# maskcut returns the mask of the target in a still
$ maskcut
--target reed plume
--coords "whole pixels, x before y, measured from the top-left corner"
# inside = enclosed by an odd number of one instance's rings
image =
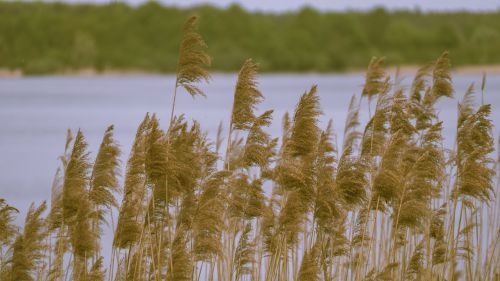
[[[303,257],[299,272],[298,279],[300,281],[313,281],[320,280],[319,275],[320,269],[318,265],[317,256],[317,250],[318,249],[314,248],[311,250],[306,252]]]
[[[307,209],[306,203],[301,200],[301,197],[298,191],[290,191],[286,198],[286,202],[278,218],[280,231],[286,241],[286,245],[291,248],[295,246],[299,241],[299,235],[302,229],[303,223],[303,215]]]
[[[167,156],[168,150],[165,146],[167,145],[165,132],[159,128],[159,122],[154,114],[148,124],[148,134],[146,138],[146,150],[145,161],[146,181],[148,185],[152,187],[153,196],[149,204],[148,211],[148,218],[154,220],[167,216],[164,212],[166,206],[170,200],[171,194],[170,196],[171,191],[167,191],[166,184],[167,162]]]
[[[254,243],[250,240],[250,236],[252,229],[251,223],[247,223],[244,228],[240,237],[238,245],[235,252],[235,259],[234,263],[236,268],[235,280],[241,280],[242,276],[248,275],[252,275],[252,270],[251,265],[255,262],[254,258],[255,252],[255,247]]]
[[[10,275],[11,280],[29,281],[36,280],[33,276],[35,272],[37,264],[44,261],[43,251],[45,247],[44,240],[47,234],[47,230],[45,226],[45,222],[41,215],[46,210],[47,206],[44,201],[38,208],[33,203],[30,207],[27,214],[24,227],[24,232],[18,235],[13,245],[12,264],[12,272]]]
[[[262,101],[263,97],[257,86],[256,78],[257,72],[257,65],[251,59],[247,59],[244,63],[239,72],[234,95],[234,99],[231,120],[231,129],[240,130],[249,130],[256,118],[254,114],[257,105]]]
[[[135,138],[127,164],[127,170],[125,175],[124,190],[124,194],[119,214],[113,245],[120,248],[125,248],[137,242],[140,235],[140,230],[141,212],[144,207],[144,201],[146,193],[146,177],[145,173],[146,143],[147,130],[149,126],[150,118],[148,114],[138,127]]]
[[[385,58],[381,58],[373,57],[368,65],[368,69],[366,74],[365,83],[364,87],[362,91],[362,97],[366,97],[370,100],[375,96],[384,91],[386,87],[385,79],[386,75],[384,69],[382,68]]]
[[[273,110],[259,111],[258,105],[265,99],[257,84],[257,64],[250,60],[244,62],[236,83],[225,152],[221,152],[224,137],[221,121],[214,144],[197,121],[190,121],[183,115],[174,116],[176,91],[180,86],[193,96],[205,94],[196,84],[210,76],[204,68],[209,62],[205,44],[196,29],[196,17],[191,17],[184,26],[172,109],[168,127],[164,129],[156,115],[147,114],[137,129],[126,167],[121,204],[117,200],[122,188],[119,178],[120,150],[113,136],[114,126],[107,127],[95,160],[91,161],[85,138],[80,129],[74,138],[69,129],[60,163],[53,180],[50,212],[46,218],[42,216],[47,204],[30,206],[23,230],[12,223],[17,210],[0,198],[0,280],[94,281],[225,280],[231,281],[338,280],[348,281],[403,280],[497,280],[500,242],[497,221],[500,216],[496,175],[500,161],[493,159],[493,124],[490,105],[484,103],[485,77],[481,86],[481,105],[475,106],[474,87],[470,86],[458,107],[457,130],[454,149],[448,149],[443,140],[443,125],[437,109],[437,102],[454,94],[448,53],[444,53],[435,61],[419,69],[409,89],[403,88],[399,73],[393,80],[383,69],[383,58],[371,59],[359,101],[354,95],[350,102],[339,152],[332,121],[322,130],[320,100],[315,86],[301,96],[292,117],[286,112],[282,119],[282,133],[279,139],[265,131],[271,126]],[[114,233],[109,268],[105,268],[100,232],[108,223],[108,213]],[[368,117],[361,114],[365,96],[368,100]],[[116,226],[113,219],[113,208],[120,209]],[[375,111],[371,111],[371,101],[376,101]],[[365,130],[360,131],[362,119]]]
[[[292,156],[305,156],[313,152],[318,141],[319,137],[319,128],[317,127],[318,117],[321,113],[319,106],[319,98],[317,94],[317,86],[312,86],[310,90],[302,95],[296,108],[291,131],[290,139],[288,143],[290,152]]]
[[[353,95],[350,101],[345,123],[344,128],[344,137],[342,143],[342,154],[345,151],[355,151],[357,143],[361,137],[361,133],[357,129],[360,124],[359,119],[359,107],[357,104],[356,96]]]
[[[326,130],[321,133],[318,148],[317,155],[315,161],[315,195],[313,213],[314,220],[317,221],[318,225],[322,232],[331,233],[341,225],[339,223],[344,214],[343,205],[345,204],[341,199],[335,180],[337,160],[336,157],[336,150],[332,140],[332,121],[330,120],[326,129]]]
[[[106,270],[104,269],[103,268],[103,258],[101,257],[99,257],[93,264],[91,268],[90,269],[88,276],[87,275],[86,280],[91,281],[104,281],[105,279]]]
[[[183,28],[181,41],[179,51],[179,55],[176,74],[177,75],[176,82],[176,89],[180,86],[184,88],[192,97],[198,95],[205,96],[204,92],[195,84],[203,80],[209,81],[208,80],[210,76],[207,70],[204,69],[204,66],[210,65],[211,61],[210,56],[205,52],[207,47],[202,37],[197,31],[197,24],[198,18],[195,16],[191,16],[185,23]]]
[[[452,81],[450,71],[450,62],[448,52],[444,52],[434,63],[434,68],[432,74],[432,86],[430,94],[430,101],[434,102],[442,97],[453,97],[453,87],[451,83]]]
[[[95,209],[97,219],[94,223],[98,226],[106,221],[104,217],[107,211],[114,207],[118,207],[118,204],[114,196],[121,191],[118,182],[118,177],[120,174],[119,167],[120,163],[119,158],[121,152],[113,137],[114,126],[109,126],[106,130],[94,164],[91,176],[90,185],[89,198]]]
[[[390,95],[388,94],[390,87],[389,79],[388,76],[377,90],[377,100],[375,112],[366,125],[364,130],[361,142],[361,156],[364,157],[372,158],[376,156],[380,156],[383,152],[383,148],[387,138],[387,132],[388,128],[387,124],[389,116],[388,113],[390,109],[391,101]]]
[[[89,170],[91,166],[89,162],[89,154],[86,150],[87,148],[87,144],[81,130],[78,130],[78,132],[74,142],[72,151],[66,168],[63,186],[63,216],[68,222],[73,221],[78,211],[80,199],[87,197],[87,195],[89,176]]]
[[[89,196],[89,188],[90,180],[89,176],[91,165],[88,158],[87,145],[83,134],[80,129],[75,138],[72,151],[66,169],[63,187],[63,217],[65,222],[68,227],[69,239],[74,257],[73,262],[73,280],[85,280],[88,274],[87,269],[87,260],[94,255],[98,249],[98,245],[96,241],[97,236],[91,227],[92,208]]]
[[[265,112],[261,115],[255,118],[255,120],[249,130],[244,149],[243,156],[243,163],[247,168],[256,165],[265,171],[269,170],[269,166],[275,154],[275,149],[277,145],[277,139],[272,139],[270,135],[263,130],[262,127],[268,127],[271,123],[273,110],[270,110]]]
[[[490,200],[493,190],[493,177],[495,173],[493,166],[494,160],[489,156],[494,150],[494,140],[491,134],[492,126],[492,122],[489,118],[491,111],[491,105],[482,105],[475,111],[471,103],[472,90],[469,90],[459,108],[459,113],[457,135],[457,166],[459,175],[457,195],[462,196],[467,196],[484,201]]]
[[[192,265],[191,267],[192,260],[187,249],[187,243],[184,230],[181,226],[176,232],[173,243],[172,256],[172,262],[171,267],[169,267],[168,275],[166,280],[177,281],[185,281],[192,280]]]
[[[0,248],[10,244],[17,230],[13,223],[15,214],[19,212],[17,209],[7,204],[5,199],[0,198]]]
[[[343,204],[345,204],[348,210],[359,205],[365,201],[367,196],[366,193],[367,180],[365,174],[368,168],[365,161],[353,154],[356,152],[362,135],[358,130],[359,122],[359,108],[356,103],[356,99],[354,95],[350,100],[349,108],[344,127],[344,136],[342,148],[342,153],[339,160],[336,177],[335,179],[339,194],[342,198]]]
[[[203,184],[201,193],[198,202],[196,213],[194,217],[194,225],[193,229],[194,235],[194,252],[196,260],[209,261],[222,253],[222,247],[220,239],[224,224],[221,214],[224,209],[224,201],[222,189],[225,179],[228,175],[228,172],[224,171],[220,171],[212,174]]]
[[[56,240],[53,246],[54,260],[50,265],[49,271],[47,275],[49,281],[61,280],[63,273],[64,254],[67,250],[68,240],[65,234],[67,230],[64,220],[63,211],[64,213],[63,205],[64,179],[67,165],[71,156],[71,144],[74,138],[72,131],[68,128],[67,132],[65,145],[63,153],[59,158],[61,161],[61,166],[57,168],[53,181],[51,191],[51,197],[50,212],[47,218],[48,230],[55,235]]]

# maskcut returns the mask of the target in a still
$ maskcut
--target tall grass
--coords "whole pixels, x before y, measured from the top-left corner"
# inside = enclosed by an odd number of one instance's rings
[[[156,116],[147,114],[139,126],[126,166],[123,188],[120,184],[120,149],[113,137],[113,125],[107,129],[94,163],[90,158],[84,134],[79,130],[74,139],[70,130],[60,166],[54,180],[49,214],[43,218],[47,203],[30,207],[23,231],[12,224],[17,210],[0,199],[0,280],[228,280],[303,281],[326,280],[500,280],[500,188],[497,178],[500,161],[493,159],[494,145],[490,104],[478,104],[472,84],[459,105],[455,144],[453,148],[444,147],[442,136],[442,122],[434,105],[440,100],[454,95],[447,52],[419,70],[411,86],[407,90],[384,71],[383,59],[375,58],[370,62],[363,91],[351,99],[340,151],[330,121],[326,128],[320,128],[318,119],[322,113],[317,88],[313,86],[302,95],[292,115],[283,116],[283,132],[281,138],[274,138],[265,131],[273,119],[273,110],[260,111],[258,106],[264,98],[257,83],[257,66],[251,59],[244,62],[236,82],[232,111],[228,112],[229,128],[226,137],[220,127],[214,144],[196,121],[188,122],[183,115],[175,115],[175,97],[179,89],[193,96],[205,95],[197,83],[210,77],[204,66],[210,63],[203,40],[196,30],[196,18],[192,17],[185,25],[169,124],[163,129]],[[363,99],[374,102],[375,108],[368,107],[369,119],[362,129],[359,116]],[[114,238],[112,245],[104,245],[100,238],[104,224],[112,226]],[[103,250],[112,256],[109,265],[103,265]],[[227,144],[225,152],[220,150],[225,137]],[[484,78],[480,89],[484,96],[485,84]]]

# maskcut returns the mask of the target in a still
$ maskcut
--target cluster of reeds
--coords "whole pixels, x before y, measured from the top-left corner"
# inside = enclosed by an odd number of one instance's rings
[[[257,107],[264,99],[256,81],[257,65],[248,59],[239,71],[227,135],[219,128],[216,139],[212,143],[198,123],[186,121],[183,115],[175,115],[175,101],[178,90],[182,89],[194,96],[205,94],[196,84],[210,77],[204,66],[210,63],[203,40],[196,30],[196,17],[191,17],[185,25],[169,124],[160,124],[155,115],[147,115],[139,126],[127,163],[122,187],[120,181],[120,149],[113,137],[113,125],[106,130],[96,158],[92,164],[83,133],[79,130],[75,137],[68,131],[66,146],[53,185],[50,209],[47,216],[43,216],[47,203],[30,207],[22,232],[11,223],[17,210],[0,200],[0,280],[173,280],[263,280],[267,281],[362,280],[500,280],[500,209],[499,190],[495,177],[500,161],[493,159],[494,144],[489,104],[476,105],[472,85],[459,105],[454,148],[445,148],[442,139],[442,125],[435,107],[438,100],[454,96],[447,53],[419,70],[410,88],[406,90],[383,70],[383,59],[375,58],[370,62],[362,95],[351,99],[341,150],[337,145],[331,121],[326,128],[319,128],[320,102],[315,85],[302,95],[292,116],[285,114],[282,119],[282,137],[274,138],[265,131],[272,121],[273,110],[259,111]],[[362,130],[359,118],[362,99],[368,101],[369,119]],[[108,224],[115,235],[112,245],[102,245],[101,234]],[[103,265],[103,246],[109,250],[110,265]]]

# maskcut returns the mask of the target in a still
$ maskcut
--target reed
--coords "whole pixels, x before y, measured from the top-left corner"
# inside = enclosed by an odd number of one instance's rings
[[[184,28],[170,122],[164,131],[156,116],[147,114],[139,126],[127,161],[123,187],[120,180],[120,149],[113,135],[113,125],[107,128],[95,160],[91,161],[83,131],[79,130],[74,138],[69,130],[64,152],[53,184],[50,211],[44,218],[45,204],[30,207],[23,229],[12,224],[17,211],[0,198],[0,280],[173,280],[227,280],[304,281],[327,280],[500,280],[500,188],[498,174],[500,159],[494,159],[494,138],[492,134],[491,105],[484,104],[485,77],[482,82],[479,106],[472,85],[459,104],[455,146],[449,149],[443,145],[442,124],[435,106],[440,99],[453,97],[449,57],[445,52],[435,61],[421,68],[409,88],[405,88],[383,69],[383,59],[375,58],[370,62],[363,91],[351,99],[340,152],[331,120],[325,128],[320,128],[321,103],[315,85],[302,95],[292,117],[284,114],[282,137],[274,138],[265,130],[272,123],[273,111],[258,108],[264,97],[258,86],[257,65],[251,60],[245,61],[237,78],[225,149],[223,151],[223,125],[219,126],[215,143],[211,142],[199,124],[174,113],[177,88],[181,87],[193,96],[205,94],[197,84],[210,76],[202,66],[209,63],[202,38],[196,31],[196,18],[190,18]],[[104,245],[100,238],[101,230],[108,223],[114,235],[113,245]],[[369,115],[362,132],[360,117],[364,98],[368,103]],[[103,264],[103,250],[111,255],[110,265]],[[118,211],[116,225],[113,216],[114,208]]]

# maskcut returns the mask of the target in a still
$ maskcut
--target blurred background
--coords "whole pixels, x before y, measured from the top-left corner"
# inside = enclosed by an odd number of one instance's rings
[[[471,1],[464,0],[454,1],[409,0],[401,1],[328,1],[322,0],[262,1],[197,0],[179,1],[129,1],[111,2],[99,0],[70,0],[62,2],[22,1],[0,1],[0,68],[4,73],[28,75],[83,72],[126,72],[167,73],[175,71],[178,46],[182,24],[188,15],[197,14],[201,17],[200,30],[209,46],[209,52],[214,58],[212,70],[224,72],[236,71],[247,57],[251,57],[260,63],[261,70],[267,72],[334,72],[363,69],[372,56],[385,56],[389,65],[413,65],[428,62],[445,50],[450,51],[454,66],[488,65],[500,63],[500,2],[493,0]]]

